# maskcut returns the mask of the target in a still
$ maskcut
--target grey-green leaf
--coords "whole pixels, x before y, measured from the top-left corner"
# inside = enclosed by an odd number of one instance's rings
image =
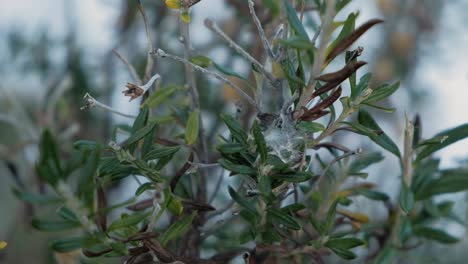
[[[164,232],[160,238],[161,243],[165,246],[167,243],[176,238],[182,235],[188,230],[192,223],[196,215],[196,211],[190,215],[183,217],[183,218],[177,221],[173,224]]]
[[[187,122],[185,133],[185,140],[188,145],[191,145],[195,143],[198,137],[199,129],[199,111],[195,111],[190,114],[190,115]]]
[[[300,230],[301,228],[300,224],[291,216],[285,212],[283,211],[272,208],[268,208],[267,210],[269,215],[273,220],[278,222],[286,227],[290,229],[296,230]]]
[[[394,154],[399,157],[401,156],[400,152],[397,146],[388,136],[378,125],[371,115],[365,110],[364,109],[360,109],[359,111],[358,118],[359,123],[364,126],[368,128],[373,130],[382,131],[380,135],[375,134],[377,133],[367,134],[367,135],[370,139],[383,148]]]
[[[402,183],[402,187],[400,193],[400,205],[403,211],[408,214],[413,208],[414,206],[414,195],[410,187],[408,186],[404,183]]]
[[[434,138],[439,137],[447,137],[444,141],[439,144],[432,144],[427,146],[421,151],[417,157],[416,161],[419,161],[427,157],[433,153],[450,145],[454,143],[467,137],[468,137],[468,123],[442,132],[437,134]]]

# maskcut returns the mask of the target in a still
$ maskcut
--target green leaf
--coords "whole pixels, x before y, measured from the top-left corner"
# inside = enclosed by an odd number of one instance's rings
[[[180,147],[178,146],[175,146],[171,147],[161,147],[154,149],[149,152],[144,156],[144,160],[150,160],[159,159],[165,157],[171,156],[173,155],[180,150]]]
[[[282,210],[284,212],[295,212],[306,208],[307,207],[303,204],[299,203],[294,203],[283,207],[279,210]]]
[[[388,195],[387,195],[384,193],[372,190],[364,189],[357,189],[353,191],[355,193],[363,196],[369,199],[379,201],[388,201],[389,199]]]
[[[338,36],[330,45],[327,49],[327,54],[329,54],[339,42],[343,40],[343,39],[351,34],[355,28],[355,23],[356,19],[359,15],[358,11],[357,13],[350,13],[347,18],[343,26],[343,27]]]
[[[153,145],[155,139],[157,126],[154,126],[152,130],[144,137],[144,140],[141,149],[141,156],[145,156],[151,149]]]
[[[273,221],[277,221],[278,223],[282,224],[289,229],[298,230],[302,229],[301,228],[300,224],[291,216],[283,211],[272,208],[268,208],[267,210],[268,214],[273,220]]]
[[[394,263],[394,260],[397,255],[398,252],[397,251],[393,246],[386,246],[377,256],[374,262],[374,264],[390,264]]]
[[[259,178],[258,188],[261,194],[268,199],[272,197],[273,196],[271,186],[271,177],[267,175],[260,175]]]
[[[219,159],[218,162],[222,167],[236,174],[240,174],[249,175],[255,176],[257,173],[258,172],[254,169],[248,166],[236,164],[226,159]]]
[[[46,129],[42,134],[40,140],[39,145],[40,153],[39,162],[36,167],[39,177],[53,186],[55,186],[60,179],[64,177],[59,158],[58,150],[53,136],[50,131]]]
[[[256,143],[258,150],[260,154],[261,160],[262,162],[266,162],[268,153],[267,151],[267,147],[264,136],[263,135],[261,131],[261,129],[257,122],[254,122],[252,130],[253,132],[254,139]]]
[[[309,220],[312,225],[319,235],[322,236],[326,235],[325,225],[318,220],[312,213],[309,218]]]
[[[121,218],[115,221],[109,226],[108,231],[112,231],[123,228],[129,227],[135,225],[136,225],[142,221],[147,217],[151,214],[150,213],[140,212],[129,215],[122,215]]]
[[[44,205],[49,204],[53,204],[62,203],[64,200],[58,197],[48,196],[21,191],[15,188],[12,189],[14,195],[20,200],[33,204]]]
[[[83,151],[88,150],[92,150],[97,149],[95,148],[99,145],[97,142],[89,140],[78,140],[73,143],[73,148],[79,150]]]
[[[149,107],[145,105],[140,111],[140,112],[137,117],[133,123],[132,130],[130,136],[127,140],[127,144],[129,152],[132,154],[137,146],[134,144],[128,143],[132,141],[136,142],[148,134],[154,128],[152,127],[147,127],[146,130],[143,130],[148,122],[149,112]],[[143,135],[142,132],[146,132]]]
[[[238,78],[248,83],[248,79],[247,79],[241,75],[227,68],[223,67],[223,66],[213,62],[213,66],[219,71],[224,74],[229,76],[233,76]]]
[[[180,86],[175,85],[171,85],[169,86],[163,87],[159,89],[153,93],[146,99],[142,105],[144,107],[146,106],[152,109],[155,108],[162,103],[162,102],[167,101],[168,98],[178,91],[182,89]]]
[[[417,191],[416,199],[421,200],[426,199],[435,195],[442,194],[450,193],[454,193],[468,190],[468,169],[461,168],[459,169],[452,169],[439,171],[441,176],[437,179],[430,180],[424,185],[423,185],[421,189]]]
[[[223,120],[228,127],[231,133],[232,137],[238,141],[240,143],[246,145],[247,143],[247,137],[248,137],[246,133],[242,128],[238,122],[232,117],[228,115],[221,115],[222,120]]]
[[[219,145],[216,147],[218,151],[224,154],[230,154],[239,153],[247,150],[246,146],[238,143],[227,143]]]
[[[335,218],[336,214],[336,210],[339,199],[336,199],[332,204],[328,210],[326,218],[324,225],[324,230],[327,234],[331,232],[334,225]]]
[[[31,223],[34,228],[41,231],[56,232],[61,231],[68,230],[80,227],[80,223],[78,222],[66,221],[52,221],[40,220],[36,218],[34,218]]]
[[[369,153],[366,153],[358,155],[355,160],[353,160],[349,166],[349,170],[351,174],[359,172],[371,165],[375,163],[377,163],[383,160],[384,159],[383,155],[379,152],[373,152]]]
[[[209,58],[205,56],[201,55],[197,55],[190,58],[190,62],[191,62],[203,68],[207,68],[208,67],[212,64],[212,60]]]
[[[340,248],[330,248],[335,254],[344,259],[348,260],[355,259],[357,257],[356,254],[349,250]]]
[[[396,82],[393,84],[384,84],[379,86],[375,88],[371,94],[367,99],[363,101],[363,103],[368,104],[372,104],[380,101],[390,96],[395,92],[397,91],[400,85],[400,82]]]
[[[306,172],[296,171],[298,172],[285,173],[281,173],[270,176],[273,177],[275,179],[284,181],[289,182],[296,182],[296,183],[300,182],[304,182],[309,180],[313,177],[313,173],[311,172]]]
[[[190,114],[186,125],[185,136],[185,140],[188,145],[193,145],[196,141],[198,137],[199,129],[199,111],[195,111]]]
[[[154,189],[154,186],[152,182],[148,182],[143,184],[138,187],[135,193],[135,196],[139,196],[145,192],[145,191],[149,190]]]
[[[412,228],[410,219],[406,216],[402,215],[400,218],[400,224],[398,228],[398,237],[402,245],[406,242],[411,235],[412,233]]]
[[[353,100],[355,100],[369,85],[372,75],[369,72],[361,77],[359,82],[355,88],[355,90],[353,90],[352,89],[350,98]]]
[[[363,105],[383,111],[387,113],[394,113],[396,110],[396,108],[391,107],[387,107],[379,106],[371,104],[365,103],[360,103]]]
[[[451,244],[459,241],[461,240],[448,234],[444,231],[442,230],[429,227],[421,226],[414,226],[413,229],[414,234],[418,236],[423,237],[427,239],[436,241],[445,244]]]
[[[238,203],[241,207],[246,209],[251,212],[255,214],[257,214],[255,209],[252,203],[249,202],[239,195],[233,188],[229,186],[228,190],[230,195],[236,203]]]
[[[178,198],[174,197],[173,196],[169,202],[168,201],[167,207],[170,212],[176,215],[178,215],[182,214],[184,207],[182,203]]]
[[[357,238],[348,237],[350,238],[332,238],[327,241],[324,245],[329,248],[333,248],[348,249],[354,248],[365,244],[364,241],[361,240]]]
[[[72,238],[68,238],[55,240],[50,245],[53,250],[57,252],[68,252],[72,251],[86,247],[87,243],[87,239],[83,237],[76,237]]]
[[[408,186],[403,182],[402,185],[402,189],[401,187],[399,202],[401,207],[404,212],[408,214],[413,208],[414,206],[414,196],[412,191],[410,187]]]
[[[186,216],[182,218],[174,223],[161,235],[160,240],[163,246],[166,246],[168,242],[184,234],[189,228],[192,224],[192,222],[196,216],[196,212],[193,212],[190,216]]]
[[[79,220],[75,213],[68,208],[66,207],[62,207],[58,209],[57,214],[63,219],[67,221],[74,222],[79,222]]]
[[[416,146],[417,148],[429,145],[440,144],[442,143],[450,137],[447,136],[437,136],[433,138],[432,138],[419,142]]]
[[[285,6],[285,10],[287,19],[288,20],[291,27],[293,28],[294,32],[303,38],[309,41],[310,41],[310,39],[302,23],[297,15],[296,11],[289,1],[285,0],[283,2]]]
[[[383,148],[394,154],[399,157],[401,156],[400,152],[398,148],[394,142],[385,134],[372,117],[366,110],[362,109],[360,109],[358,115],[358,120],[361,125],[372,130],[382,131],[383,132],[379,135],[375,134],[377,133],[366,134],[370,139]]]
[[[429,145],[422,150],[417,157],[416,162],[417,162],[429,156],[433,153],[446,147],[454,143],[467,137],[468,137],[468,122],[467,124],[461,125],[457,127],[441,132],[434,136],[434,138],[447,137],[449,137],[448,138],[439,144],[435,144]]]
[[[127,139],[126,144],[128,146],[132,145],[132,144],[137,142],[140,140],[152,131],[156,124],[156,123],[153,122],[141,128],[136,131]]]
[[[296,127],[298,129],[307,133],[314,133],[319,132],[325,130],[325,126],[323,124],[316,122],[306,122],[302,121],[304,122],[299,122]]]

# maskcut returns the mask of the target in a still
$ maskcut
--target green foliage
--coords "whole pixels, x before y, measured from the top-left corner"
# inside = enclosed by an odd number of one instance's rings
[[[207,262],[226,263],[247,249],[257,253],[266,248],[265,258],[276,257],[285,263],[293,262],[310,263],[310,252],[322,262],[323,255],[331,253],[345,260],[370,256],[377,263],[392,263],[400,249],[410,248],[412,242],[421,238],[449,244],[460,240],[432,225],[438,221],[460,221],[452,210],[454,202],[435,199],[437,195],[468,191],[468,170],[464,168],[439,168],[439,162],[432,154],[468,136],[468,124],[442,132],[427,140],[421,139],[419,129],[409,137],[412,123],[408,122],[402,149],[378,124],[368,106],[391,112],[377,104],[391,96],[399,87],[399,82],[374,86],[371,73],[356,74],[365,63],[357,60],[362,50],[349,50],[350,46],[381,20],[371,20],[356,28],[356,22],[359,12],[349,14],[343,23],[326,16],[332,7],[338,13],[351,1],[347,0],[336,1],[335,7],[326,6],[327,1],[315,0],[318,15],[330,22],[320,34],[320,45],[315,44],[307,33],[310,29],[291,1],[260,1],[271,9],[271,18],[286,17],[288,29],[271,43],[264,43],[273,71],[244,55],[253,66],[250,73],[255,79],[255,85],[248,79],[202,55],[191,56],[190,43],[186,43],[185,59],[152,51],[150,55],[159,56],[157,63],[167,57],[186,64],[187,72],[177,72],[181,76],[191,76],[185,81],[190,92],[173,80],[153,91],[145,86],[133,85],[143,90],[140,110],[132,125],[118,125],[109,144],[106,139],[78,140],[68,146],[50,130],[44,130],[39,140],[40,157],[36,164],[37,175],[51,193],[38,193],[22,186],[12,189],[18,199],[33,205],[56,209],[54,217],[33,217],[32,226],[38,230],[52,232],[73,230],[73,236],[63,232],[63,238],[53,241],[50,246],[55,252],[69,252],[80,248],[87,257],[124,257],[129,263],[149,252],[164,262],[202,263]],[[397,201],[391,201],[384,186],[377,186],[368,181],[369,168],[384,160],[386,156],[373,150],[354,151],[347,148],[353,145],[331,136],[338,131],[345,131],[351,138],[356,132],[395,156],[400,164],[393,164],[392,170],[381,171],[383,177],[402,177]],[[255,96],[250,111],[254,112],[252,120],[241,111],[234,117],[224,111],[204,76],[215,76],[245,97]],[[107,191],[133,175],[139,184],[128,201],[117,203],[108,200]],[[352,206],[357,197],[369,199],[387,213],[377,222]],[[338,55],[345,53],[344,67],[337,72],[325,73],[330,62],[339,64]],[[380,251],[364,254],[353,250],[367,245]],[[238,77],[244,87],[240,88],[226,77]],[[210,260],[199,258],[206,251],[216,253]],[[210,117],[204,115],[211,102],[216,106]],[[180,12],[186,15],[192,6],[182,6]],[[348,97],[342,94],[347,88],[341,84],[349,81]],[[228,184],[222,182],[227,174],[233,176]],[[339,100],[342,104],[341,113],[334,105]],[[350,177],[360,177],[359,182],[349,181]],[[181,32],[185,31],[190,24],[182,24]],[[341,27],[336,38],[331,32]],[[194,69],[201,71],[201,76],[195,75]],[[215,175],[221,175],[220,179],[213,181]],[[269,114],[265,109],[277,109]],[[154,70],[148,66],[146,74]]]

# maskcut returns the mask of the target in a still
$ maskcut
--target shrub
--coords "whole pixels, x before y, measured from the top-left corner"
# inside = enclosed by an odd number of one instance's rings
[[[335,16],[351,1],[347,0],[312,1],[322,22],[311,38],[301,19],[308,6],[294,6],[288,1],[264,1],[271,11],[276,31],[266,34],[250,0],[244,6],[249,9],[265,59],[263,64],[229,38],[214,21],[205,20],[206,26],[251,64],[252,78],[247,78],[192,50],[190,39],[190,9],[200,1],[166,0],[166,6],[180,11],[180,27],[183,57],[152,46],[150,30],[141,3],[139,7],[145,21],[149,43],[148,60],[144,76],[138,76],[132,66],[118,53],[131,71],[136,83],[128,83],[123,95],[142,100],[138,117],[104,105],[90,95],[86,95],[83,109],[100,108],[134,119],[132,126],[117,126],[109,143],[84,140],[76,141],[68,159],[63,156],[64,149],[50,130],[44,130],[40,140],[40,158],[36,166],[37,175],[50,187],[50,194],[35,194],[22,189],[14,189],[16,196],[25,202],[57,208],[55,215],[33,219],[32,224],[36,229],[53,232],[75,230],[50,244],[53,251],[60,252],[81,250],[87,258],[122,258],[129,263],[170,262],[199,263],[224,263],[242,256],[247,263],[321,263],[330,253],[348,261],[359,256],[378,263],[390,263],[399,251],[409,250],[425,239],[454,244],[460,239],[433,225],[441,219],[460,220],[451,212],[454,202],[435,199],[437,195],[468,190],[467,168],[441,169],[433,153],[468,136],[468,124],[444,131],[429,139],[422,139],[419,118],[406,119],[402,148],[380,127],[368,109],[395,111],[378,105],[399,89],[399,83],[374,84],[370,72],[357,79],[357,73],[366,62],[359,60],[363,47],[350,48],[364,33],[384,21],[374,19],[356,26],[357,13],[350,13],[344,22],[334,21]],[[229,98],[239,98],[238,110],[235,114],[223,113],[213,117],[204,115],[204,100],[200,99],[207,82],[206,78],[214,78],[225,84]],[[366,168],[390,156],[395,156],[400,164],[387,175],[402,178],[397,201],[393,201],[373,183],[367,180]],[[118,205],[109,201],[107,189],[128,177],[135,177],[140,184],[132,198]],[[186,86],[164,82],[164,77],[154,73],[154,63],[167,64],[170,60],[183,64]],[[388,153],[358,149],[336,143],[332,137],[338,132],[362,135]],[[358,196],[369,199],[388,213],[379,222],[352,206]],[[328,70],[330,64],[342,67],[335,71]],[[211,104],[224,105],[224,101],[216,100]],[[186,98],[191,99],[189,104],[179,103]],[[331,34],[340,27],[339,35]],[[358,255],[354,248],[362,248]]]

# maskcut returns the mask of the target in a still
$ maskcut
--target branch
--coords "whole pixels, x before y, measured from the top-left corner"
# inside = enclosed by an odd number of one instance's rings
[[[213,21],[209,19],[205,19],[205,26],[212,31],[218,35],[228,43],[229,47],[231,47],[235,51],[246,59],[258,69],[268,80],[273,87],[277,87],[278,80],[269,72],[268,72],[262,64],[254,58],[246,51],[240,46],[236,43],[220,29],[218,25]]]
[[[254,2],[252,0],[248,0],[248,4],[250,12],[251,15],[255,25],[256,26],[259,33],[259,36],[261,40],[264,49],[268,56],[273,60],[275,59],[275,56],[273,52],[270,44],[263,29],[260,21],[258,17],[255,12],[254,6]]]
[[[142,16],[144,23],[148,46],[148,50],[150,51],[154,49],[153,47],[152,40],[151,32],[149,28],[149,25],[147,17],[143,7],[140,0],[138,0],[138,8]],[[153,57],[149,54],[148,54],[147,58],[147,62],[145,70],[144,80],[146,81],[150,78],[154,63]]]
[[[136,71],[133,66],[129,63],[127,59],[115,49],[112,49],[112,51],[127,67],[129,71],[129,72],[134,80],[139,85],[143,83],[141,79],[136,72]]]
[[[160,57],[167,57],[184,64],[187,64],[193,67],[194,69],[199,71],[205,74],[210,75],[219,80],[225,83],[231,87],[242,97],[250,104],[254,107],[255,107],[258,112],[261,112],[260,108],[257,105],[254,99],[251,97],[240,88],[219,73],[213,72],[199,66],[183,58],[170,54],[169,54],[164,51],[160,49],[158,49],[154,51],[153,50],[152,55]]]
[[[93,97],[87,93],[84,95],[85,105],[80,108],[80,110],[84,110],[93,108],[94,107],[98,107],[110,112],[117,114],[124,117],[131,118],[136,118],[136,116],[128,114],[123,113],[98,101]]]

